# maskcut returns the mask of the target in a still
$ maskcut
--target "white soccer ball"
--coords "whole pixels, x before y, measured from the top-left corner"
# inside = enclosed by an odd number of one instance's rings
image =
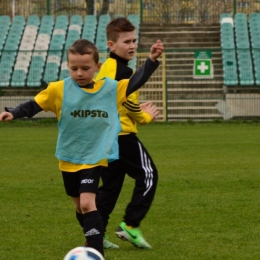
[[[68,252],[64,258],[64,260],[104,260],[104,258],[96,249],[89,247],[76,247]]]

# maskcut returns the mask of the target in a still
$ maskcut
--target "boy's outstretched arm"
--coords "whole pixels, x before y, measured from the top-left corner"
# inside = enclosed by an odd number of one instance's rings
[[[5,107],[5,112],[2,112],[0,115],[0,121],[9,121],[18,118],[28,117],[29,118],[33,117],[33,116],[43,110],[34,100],[28,100],[20,104],[14,108],[9,107]]]
[[[163,44],[160,40],[156,40],[158,41],[151,47],[149,57],[145,62],[133,75],[129,80],[128,86],[126,92],[126,96],[128,96],[132,93],[140,88],[148,81],[150,77],[157,68],[159,65],[157,58],[159,58],[162,53],[164,49]]]

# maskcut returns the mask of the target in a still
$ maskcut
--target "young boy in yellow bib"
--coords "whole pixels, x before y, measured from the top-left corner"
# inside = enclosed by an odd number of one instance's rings
[[[67,195],[71,197],[75,205],[76,211],[83,216],[83,228],[86,240],[87,246],[94,248],[104,255],[103,244],[103,226],[102,219],[97,209],[95,200],[99,182],[100,176],[107,173],[108,162],[118,159],[118,134],[121,128],[118,116],[118,110],[126,100],[127,96],[142,86],[149,78],[159,65],[157,59],[161,54],[163,50],[163,44],[159,41],[152,46],[149,56],[138,72],[130,79],[122,80],[118,82],[108,78],[96,81],[92,79],[100,67],[98,51],[94,44],[85,39],[81,39],[74,42],[69,49],[67,54],[70,77],[60,81],[49,83],[48,87],[35,96],[33,99],[20,104],[14,108],[5,107],[5,112],[0,113],[0,121],[8,121],[19,118],[28,117],[32,117],[40,111],[52,111],[56,116],[58,120],[58,137],[56,149],[56,156],[59,161],[59,168],[62,173],[65,188]]]

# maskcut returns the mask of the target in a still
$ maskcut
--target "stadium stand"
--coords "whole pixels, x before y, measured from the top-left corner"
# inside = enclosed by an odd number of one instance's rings
[[[18,88],[26,86],[30,88],[43,86],[51,81],[55,81],[69,76],[69,72],[67,66],[67,58],[66,51],[73,42],[80,38],[85,38],[95,43],[100,53],[100,61],[104,62],[107,57],[108,49],[107,49],[106,26],[111,20],[111,15],[100,15],[99,19],[94,15],[88,15],[84,18],[79,15],[71,15],[70,20],[68,15],[58,15],[56,18],[51,15],[45,15],[41,18],[37,15],[31,15],[26,18],[20,15],[14,16],[12,22],[9,16],[5,15],[0,15],[0,87],[13,87]],[[138,15],[131,14],[127,18],[135,25],[138,38],[140,22]],[[128,63],[132,69],[136,70],[137,59],[135,58]],[[113,17],[123,17],[123,15],[119,14]]]
[[[230,14],[223,14],[220,16],[220,20],[221,28],[220,26],[221,44],[222,50],[223,68],[223,72],[224,84],[229,86],[233,86],[238,84],[237,65],[234,36],[233,21]]]
[[[14,66],[11,82],[11,86],[16,87],[24,87],[29,68],[29,63],[30,65],[32,55],[32,51],[33,51],[40,22],[39,16],[33,15],[29,16],[26,24],[20,45],[15,65]]]
[[[240,85],[254,85],[254,80],[253,67],[251,54],[250,49],[250,45],[248,27],[247,19],[246,14],[242,13],[236,13],[235,16],[235,39],[237,51],[238,67],[240,83]]]
[[[53,16],[49,15],[46,15],[42,17],[38,35],[35,44],[28,75],[27,80],[27,86],[30,87],[39,87],[42,83],[42,77],[44,69],[46,59],[52,33],[54,24],[54,20]]]
[[[68,30],[66,39],[65,44],[62,60],[59,76],[59,79],[61,79],[65,78],[69,76],[69,71],[67,67],[67,51],[74,41],[78,40],[80,38],[82,29],[83,21],[82,17],[78,15],[74,15],[72,16],[71,16]]]
[[[53,32],[48,51],[46,63],[44,72],[43,81],[48,84],[49,82],[53,81],[57,81],[59,77],[59,71],[60,69],[62,56],[66,38],[69,21],[68,16],[64,15],[59,15],[56,19]]]
[[[1,56],[0,67],[0,86],[3,87],[8,87],[10,84],[12,71],[16,58],[22,34],[23,34],[25,24],[25,20],[23,16],[17,15],[19,16],[14,16],[14,18],[9,31],[4,45],[3,52]]]
[[[248,24],[249,28],[251,45],[252,49],[252,53],[254,68],[255,77],[255,81],[256,85],[260,85],[260,13],[251,13],[249,16]]]
[[[111,21],[111,19],[110,15],[106,14],[102,14],[104,15],[100,15],[97,29],[96,40],[95,44],[98,49],[100,53],[107,53],[108,49],[107,50],[107,45],[106,28],[107,24]],[[106,57],[105,54],[103,57],[101,54],[100,58],[100,62],[102,63],[105,61]]]
[[[0,15],[0,57],[2,53],[2,50],[4,46],[6,40],[10,25],[11,24],[10,17],[6,15],[2,15],[1,17]]]
[[[95,38],[97,26],[97,19],[96,15],[87,15],[85,18],[83,26],[82,35],[81,37],[90,41],[93,42],[95,41]]]

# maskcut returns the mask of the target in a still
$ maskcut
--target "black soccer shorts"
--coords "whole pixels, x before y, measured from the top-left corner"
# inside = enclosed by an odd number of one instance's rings
[[[63,180],[65,189],[67,195],[73,197],[79,197],[81,193],[85,192],[98,193],[98,187],[101,174],[105,174],[107,171],[107,167],[99,166],[96,167],[88,169],[84,169],[77,172],[66,172],[62,171]]]

